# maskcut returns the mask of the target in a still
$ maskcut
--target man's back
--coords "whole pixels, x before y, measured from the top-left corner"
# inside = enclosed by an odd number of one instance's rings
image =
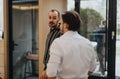
[[[57,76],[61,79],[76,79],[85,78],[83,79],[87,78],[87,74],[90,69],[91,71],[91,67],[92,69],[93,67],[92,72],[95,68],[95,63],[90,62],[94,60],[94,61],[96,60],[92,58],[95,58],[93,54],[94,51],[89,41],[83,37],[81,36],[76,32],[69,31],[59,38],[55,40],[53,45],[55,44],[58,46],[55,48],[59,48],[59,50],[49,51],[52,53],[50,54],[55,54],[59,56],[62,59],[59,61],[60,60],[56,60],[54,61],[58,63],[60,62],[60,65],[58,73],[59,75]],[[51,61],[52,60],[54,59],[50,59],[50,63]],[[51,48],[52,50],[52,45]]]

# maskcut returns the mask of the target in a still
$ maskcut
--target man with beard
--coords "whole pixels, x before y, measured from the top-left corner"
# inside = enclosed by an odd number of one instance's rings
[[[54,9],[53,9],[49,11],[48,15],[48,19],[49,23],[50,31],[47,36],[45,49],[43,62],[44,64],[44,70],[41,75],[40,78],[41,79],[47,79],[46,71],[47,65],[49,58],[50,54],[49,56],[49,48],[54,39],[60,36],[60,26],[59,28],[60,24],[59,22],[60,20],[60,12],[58,10]]]

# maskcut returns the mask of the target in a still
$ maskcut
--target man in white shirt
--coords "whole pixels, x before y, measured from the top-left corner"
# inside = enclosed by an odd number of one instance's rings
[[[81,21],[80,17],[78,13],[74,11],[66,11],[63,15],[62,13],[62,18],[63,24],[62,22],[61,30],[63,33],[64,34],[60,37],[55,39],[52,44],[50,48],[50,57],[49,61],[47,65],[47,70],[46,70],[48,78],[49,79],[87,79],[90,74],[95,70],[96,66],[96,61],[94,53],[94,49],[89,40],[85,38],[80,35],[79,35],[77,31],[78,31],[80,27]]]

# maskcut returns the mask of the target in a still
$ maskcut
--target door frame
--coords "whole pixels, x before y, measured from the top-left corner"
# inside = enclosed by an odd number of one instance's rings
[[[108,39],[109,37],[108,42],[108,79],[115,79],[115,66],[116,62],[115,64],[116,54],[116,31],[117,23],[116,25],[117,21],[117,0],[109,0],[109,5],[108,9],[109,7],[108,16]]]
[[[8,34],[7,32],[8,38],[8,53],[7,51],[8,58],[7,63],[8,61],[8,79],[13,79],[13,67],[12,69],[13,65],[12,66],[13,63],[13,59],[12,61],[13,55],[12,56],[13,46],[14,45],[13,42],[13,32],[12,28],[13,30],[12,25],[12,14],[11,16],[12,12],[12,0],[9,0],[8,3],[8,28],[7,26],[8,30]]]

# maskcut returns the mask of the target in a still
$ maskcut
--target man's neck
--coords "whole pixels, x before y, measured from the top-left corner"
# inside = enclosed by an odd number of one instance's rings
[[[64,28],[64,33],[63,34],[71,30],[65,29]]]

